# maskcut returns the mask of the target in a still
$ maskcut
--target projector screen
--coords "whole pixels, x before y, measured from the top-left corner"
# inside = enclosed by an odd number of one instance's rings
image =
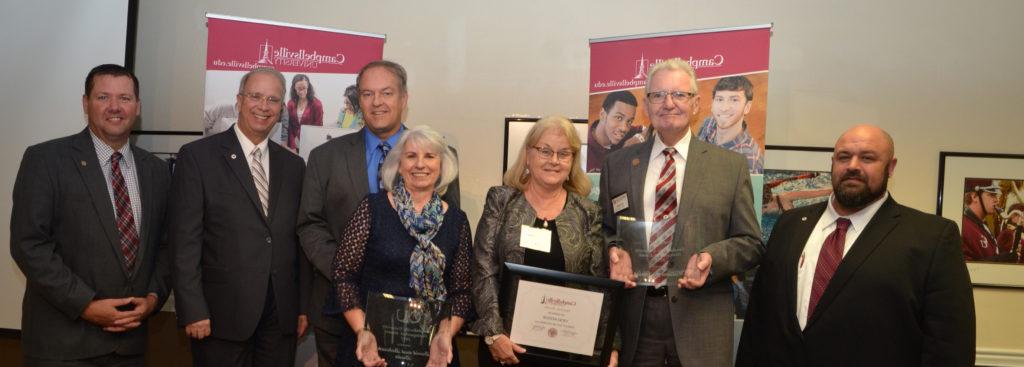
[[[10,256],[10,235],[11,193],[22,155],[28,146],[77,132],[86,126],[81,102],[85,76],[92,67],[105,63],[125,64],[129,22],[129,3],[137,4],[137,0],[101,0],[79,1],[39,0],[35,1],[15,1],[5,5],[0,21],[0,50],[4,50],[4,67],[0,77],[0,111],[4,111],[3,131],[0,135],[0,191],[3,195],[0,205],[1,251],[5,254],[0,261],[0,316],[0,329],[21,329],[21,306],[26,280]]]

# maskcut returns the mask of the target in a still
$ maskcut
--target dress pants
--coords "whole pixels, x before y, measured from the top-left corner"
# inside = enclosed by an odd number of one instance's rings
[[[645,302],[644,313],[636,351],[632,366],[638,367],[665,366],[681,366],[675,344],[674,331],[672,325],[667,295],[654,296],[648,295]]]
[[[278,319],[277,310],[271,282],[261,317],[254,334],[246,340],[240,341],[228,340],[209,336],[201,340],[192,339],[191,344],[194,365],[198,367],[290,367],[294,366],[297,343],[297,336],[294,330],[283,330]]]

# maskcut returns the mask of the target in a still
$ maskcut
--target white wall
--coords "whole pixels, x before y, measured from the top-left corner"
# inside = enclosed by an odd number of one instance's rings
[[[128,2],[123,0],[63,1],[54,0],[36,1],[16,1],[4,0],[0,7],[0,50],[4,50],[0,83],[0,109],[3,113],[0,137],[0,192],[4,195],[0,201],[0,251],[9,255],[11,201],[10,197],[23,151],[30,145],[77,132],[86,126],[81,103],[85,77],[91,68],[102,63],[124,64]],[[21,308],[25,279],[11,257],[5,255],[0,262],[0,328],[20,329]]]
[[[941,1],[640,1],[350,1],[316,0],[302,2],[262,1],[146,0],[141,3],[138,70],[143,82],[144,128],[158,130],[198,130],[202,113],[206,30],[203,14],[207,12],[386,34],[385,57],[403,63],[410,73],[410,124],[429,124],[446,133],[461,152],[462,202],[472,222],[479,217],[487,187],[500,183],[502,116],[516,114],[586,116],[590,38],[773,22],[767,137],[768,144],[827,146],[852,123],[871,122],[883,126],[895,136],[899,164],[892,193],[899,202],[934,213],[939,150],[1021,153],[1024,128],[1017,111],[1024,103],[1024,75],[1019,70],[1024,63],[1020,25],[1024,2],[1012,0]],[[979,347],[1019,349],[1024,327],[1024,290],[978,289]]]

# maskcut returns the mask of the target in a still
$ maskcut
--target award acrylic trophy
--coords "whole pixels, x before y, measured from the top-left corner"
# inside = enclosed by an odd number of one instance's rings
[[[366,314],[366,325],[376,338],[379,355],[387,362],[388,366],[425,366],[428,362],[431,342],[441,320],[448,317],[449,309],[442,301],[427,301],[419,299],[395,296],[384,293],[371,292],[367,295]]]
[[[639,221],[635,218],[626,216],[619,216],[617,220],[617,245],[629,254],[637,285],[646,286],[655,286],[655,276],[651,273],[652,265],[652,255],[653,249],[650,243],[650,236],[654,222]],[[681,241],[672,241],[668,250],[668,266],[665,276],[670,283],[683,274],[684,262],[679,261],[682,250]],[[674,233],[673,236],[681,236],[683,233]]]

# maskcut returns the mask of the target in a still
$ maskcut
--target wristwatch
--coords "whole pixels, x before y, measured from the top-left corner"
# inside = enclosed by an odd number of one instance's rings
[[[502,334],[495,334],[497,335],[486,336],[482,339],[487,346],[491,346],[498,338],[502,336]]]

